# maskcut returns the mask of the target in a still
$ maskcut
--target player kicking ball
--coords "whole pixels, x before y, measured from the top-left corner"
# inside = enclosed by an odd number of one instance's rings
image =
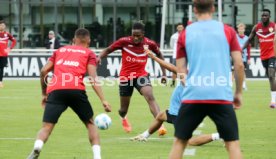
[[[174,122],[178,114],[181,104],[181,100],[182,94],[184,87],[182,84],[179,84],[174,90],[171,97],[169,109],[165,110],[166,111],[159,112],[155,119],[147,130],[141,134],[140,134],[133,138],[130,139],[133,141],[147,141],[148,138],[162,126],[163,122],[174,124]],[[206,134],[191,138],[189,141],[189,145],[193,146],[197,146],[205,144],[215,140],[219,140],[220,138],[218,133],[215,133],[211,134]],[[162,60],[156,57],[151,51],[147,50],[146,51],[147,55],[157,62],[163,67],[167,69],[172,72],[176,72],[177,68],[173,65]]]

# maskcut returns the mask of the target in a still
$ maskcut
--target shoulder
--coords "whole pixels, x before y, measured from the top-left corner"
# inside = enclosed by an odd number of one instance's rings
[[[129,36],[125,37],[123,37],[118,39],[117,42],[131,42],[131,37]]]
[[[144,37],[144,43],[150,45],[156,45],[158,44],[154,41],[146,37]]]

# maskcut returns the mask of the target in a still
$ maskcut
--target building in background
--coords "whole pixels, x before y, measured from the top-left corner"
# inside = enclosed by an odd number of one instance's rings
[[[91,31],[92,37],[92,42],[91,47],[95,47],[99,48],[108,46],[111,42],[118,38],[130,34],[132,21],[142,19],[146,25],[146,32],[148,37],[158,42],[160,41],[162,9],[163,0],[0,0],[0,19],[4,19],[7,23],[8,29],[17,39],[19,43],[18,48],[24,48],[43,47],[44,42],[49,30],[54,30],[61,41],[62,46],[68,44],[73,37],[75,29],[79,27],[85,27]],[[236,23],[243,22],[248,26],[246,33],[250,32],[251,28],[260,20],[261,9],[266,8],[271,10],[271,20],[276,21],[275,13],[276,11],[276,4],[275,0],[222,0],[223,4],[222,8],[223,12],[222,22],[235,26]],[[168,46],[170,36],[175,30],[175,24],[181,22],[185,25],[188,19],[188,8],[192,0],[167,0],[167,4],[165,40],[165,46]]]

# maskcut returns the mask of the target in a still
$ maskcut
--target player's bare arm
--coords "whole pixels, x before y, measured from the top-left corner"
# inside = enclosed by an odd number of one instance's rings
[[[242,85],[244,78],[244,67],[241,54],[240,51],[232,51],[231,54],[234,64],[234,69],[236,85],[236,89],[234,97],[234,102],[233,104],[236,109],[240,108],[242,103],[241,99],[242,95]]]
[[[46,66],[45,64],[41,70],[40,79],[40,80],[42,92],[42,106],[45,106],[47,97],[46,91],[47,85],[47,74],[51,71],[52,71],[54,67],[54,63],[52,61],[48,61],[46,64]]]
[[[176,60],[177,74],[177,75],[180,79],[183,85],[185,85],[185,80],[187,72],[187,63],[186,58],[183,57]]]
[[[176,66],[172,65],[172,64],[165,62],[167,61],[161,60],[162,59],[156,57],[150,50],[147,50],[146,52],[148,56],[154,60],[155,61],[159,63],[160,65],[161,66],[174,73],[178,72],[177,71]]]
[[[247,41],[245,43],[243,47],[242,48],[243,51],[246,47],[247,49],[247,47],[252,40],[253,40],[256,35],[256,24],[252,29]]]
[[[92,85],[92,87],[97,95],[101,101],[106,112],[111,112],[111,108],[110,104],[106,101],[101,87],[99,82],[97,78],[96,66],[88,64],[87,69],[88,74],[90,78],[90,82]]]
[[[101,63],[101,59],[102,59],[108,56],[108,53],[109,55],[112,51],[110,47],[106,47],[108,48],[103,49],[101,53],[98,55],[97,60],[98,63]]]

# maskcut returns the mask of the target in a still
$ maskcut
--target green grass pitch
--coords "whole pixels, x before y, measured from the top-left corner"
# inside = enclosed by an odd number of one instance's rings
[[[25,159],[32,149],[36,133],[40,129],[43,110],[40,105],[41,94],[39,80],[29,81],[20,81],[6,80],[4,88],[0,89],[0,159]],[[160,138],[156,134],[146,143],[130,142],[129,138],[137,135],[146,129],[153,119],[145,100],[135,91],[131,103],[128,116],[133,128],[132,132],[127,134],[123,131],[118,113],[119,103],[118,86],[109,87],[105,86],[104,89],[105,96],[112,106],[112,112],[109,114],[112,119],[112,127],[108,130],[99,130],[101,139],[102,155],[102,159],[167,159],[173,140],[173,125],[165,124],[169,134]],[[269,86],[267,81],[248,81],[248,91],[244,92],[242,108],[237,111],[237,115],[239,123],[240,136],[241,146],[244,158],[249,159],[271,159],[276,158],[276,152],[275,148],[276,142],[276,110],[269,108],[270,96]],[[87,133],[85,127],[74,113],[69,108],[63,115],[62,115],[49,140],[44,146],[40,158],[43,159],[92,159],[92,153],[90,145],[87,138]],[[226,152],[223,146],[222,142],[217,141],[206,145],[198,147],[188,147],[188,149],[195,149],[195,156],[186,156],[186,158],[197,159],[228,159]],[[162,110],[166,109],[169,104],[170,95],[173,90],[171,87],[155,86],[154,91],[155,97]],[[103,108],[91,88],[87,88],[88,95],[93,107],[95,114],[103,113]],[[204,127],[196,129],[204,133],[210,133],[215,131],[214,125],[208,118],[204,120]]]

